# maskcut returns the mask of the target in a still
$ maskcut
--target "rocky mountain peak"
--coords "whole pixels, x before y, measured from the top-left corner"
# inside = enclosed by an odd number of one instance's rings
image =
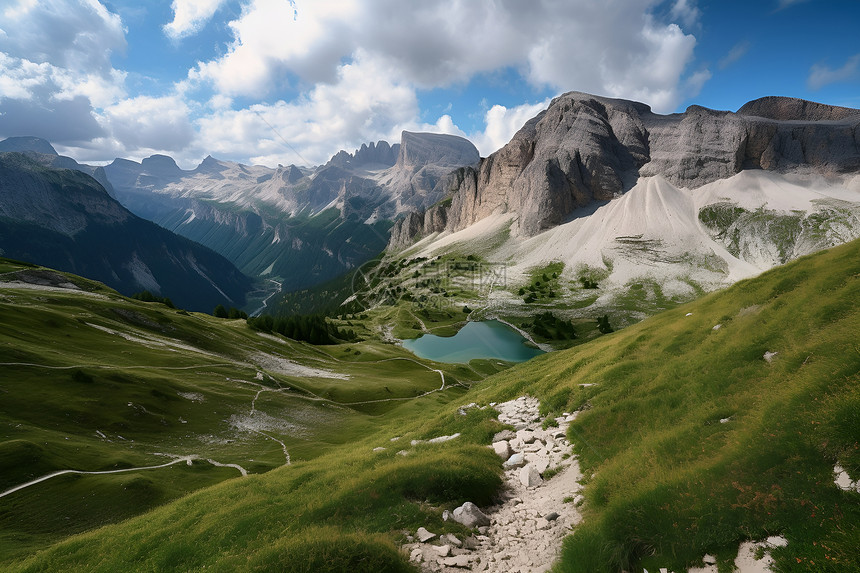
[[[739,115],[760,117],[778,121],[841,121],[860,114],[860,110],[856,109],[828,105],[800,99],[780,96],[769,96],[750,101],[742,106],[737,113]]]
[[[7,152],[33,152],[41,154],[57,156],[58,154],[52,145],[46,140],[38,137],[30,136],[20,136],[18,137],[10,137],[0,142],[0,151]]]
[[[746,169],[762,169],[782,172],[805,171],[832,175],[860,171],[860,111],[789,98],[771,97],[752,101],[735,113],[691,105],[685,112],[661,116],[642,103],[573,92],[555,98],[547,109],[525,123],[508,144],[473,167],[466,167],[449,178],[450,205],[443,216],[436,207],[415,217],[402,219],[392,230],[392,248],[405,244],[402,239],[420,228],[423,234],[444,230],[457,231],[495,213],[516,213],[514,232],[529,237],[575,217],[577,210],[595,202],[609,201],[627,192],[642,177],[660,176],[677,187],[695,189],[712,182],[730,177]],[[405,133],[400,155],[407,161],[414,148],[412,134]],[[432,222],[445,221],[443,228]]]
[[[198,173],[219,173],[229,168],[221,162],[210,155],[206,155],[208,156],[193,170]]]
[[[429,164],[454,168],[475,163],[481,158],[477,149],[469,140],[458,136],[432,133],[418,133],[403,131],[401,135],[401,142],[396,165],[403,167],[423,166]]]
[[[169,156],[156,154],[142,160],[141,165],[144,170],[149,174],[166,178],[180,176],[183,172],[178,166],[173,158]]]

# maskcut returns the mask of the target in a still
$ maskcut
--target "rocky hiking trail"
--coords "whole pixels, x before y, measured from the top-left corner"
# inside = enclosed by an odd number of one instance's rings
[[[477,533],[464,539],[448,534],[439,536],[421,527],[403,548],[412,562],[420,564],[423,571],[442,572],[465,571],[511,573],[548,571],[559,556],[563,539],[581,519],[575,507],[581,498],[573,497],[582,487],[579,483],[581,476],[577,460],[571,453],[571,446],[566,437],[567,426],[576,415],[565,414],[556,420],[558,426],[544,429],[537,399],[524,396],[505,403],[491,404],[499,413],[499,421],[514,427],[516,431],[505,430],[496,434],[492,447],[505,461],[504,489],[498,504],[483,511],[470,502],[442,516],[476,529]],[[479,406],[471,404],[465,408]]]

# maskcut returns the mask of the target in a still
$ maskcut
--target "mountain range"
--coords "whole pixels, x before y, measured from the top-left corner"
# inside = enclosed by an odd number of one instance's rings
[[[353,153],[342,151],[318,168],[248,166],[207,157],[195,170],[181,170],[171,157],[155,155],[138,163],[120,158],[103,168],[120,201],[135,213],[220,252],[250,276],[276,277],[286,290],[306,287],[336,276],[363,263],[386,248],[391,218],[409,209],[429,207],[445,194],[444,178],[452,169],[478,163],[478,150],[465,139],[449,135],[403,132],[401,142],[390,146],[386,141],[364,145]]]
[[[573,294],[570,303],[591,312],[627,305],[630,320],[642,319],[640,310],[661,299],[687,300],[803,255],[860,237],[860,110],[829,106],[790,98],[770,97],[749,102],[734,113],[693,106],[683,113],[658,116],[644,104],[573,92],[556,98],[546,110],[527,122],[508,144],[476,165],[455,171],[447,197],[431,208],[405,215],[393,226],[388,251],[414,257],[431,257],[450,252],[478,253],[486,260],[507,265],[507,281],[519,287],[533,270],[559,261],[564,267],[563,276],[574,281],[586,277],[600,281],[599,297],[583,307],[588,296]],[[494,292],[493,306],[518,307],[525,315],[534,311],[511,292]]]
[[[0,251],[5,256],[75,273],[101,281],[127,295],[147,290],[156,295],[170,298],[176,305],[193,310],[211,311],[218,304],[241,307],[252,282],[224,258],[211,250],[134,215],[108,194],[95,179],[77,169],[63,169],[50,166],[55,160],[52,154],[0,152]],[[37,161],[36,156],[47,158],[45,162]]]
[[[88,166],[58,155],[48,142],[34,138],[12,138],[0,143],[0,149],[22,152],[45,166],[87,172],[131,212],[216,251],[248,276],[273,279],[285,292],[311,287],[353,269],[382,251],[425,256],[455,251],[479,253],[485,260],[508,265],[508,279],[522,283],[534,268],[562,262],[566,279],[599,278],[604,286],[595,308],[614,306],[616,298],[638,287],[642,298],[688,298],[750,276],[804,254],[860,236],[860,111],[789,98],[768,97],[748,102],[735,113],[692,106],[683,113],[660,115],[641,103],[572,92],[556,98],[546,110],[527,122],[504,147],[484,159],[467,139],[449,135],[403,132],[399,143],[368,143],[353,152],[340,151],[321,167],[250,166],[208,157],[192,170],[181,169],[169,156],[155,155],[137,162],[119,158],[104,167]],[[517,296],[503,289],[493,294],[496,305],[519,306]]]

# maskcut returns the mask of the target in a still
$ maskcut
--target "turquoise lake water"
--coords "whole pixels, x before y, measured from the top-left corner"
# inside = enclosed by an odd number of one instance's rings
[[[466,363],[475,358],[491,358],[514,362],[522,362],[544,353],[542,350],[525,345],[526,340],[517,331],[498,321],[493,320],[480,322],[469,322],[453,337],[442,337],[430,334],[425,334],[415,339],[403,340],[403,347],[420,357],[440,362],[453,363]]]

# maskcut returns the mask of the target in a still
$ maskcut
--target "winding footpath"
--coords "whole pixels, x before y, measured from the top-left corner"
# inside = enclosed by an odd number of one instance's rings
[[[423,571],[450,573],[467,571],[501,573],[547,572],[560,555],[562,541],[582,519],[575,505],[580,502],[581,478],[578,462],[571,454],[571,446],[566,437],[567,427],[576,415],[565,415],[556,420],[559,426],[543,429],[538,400],[525,396],[508,402],[491,405],[500,413],[499,421],[514,427],[516,431],[506,430],[497,434],[492,447],[505,461],[505,485],[497,505],[485,509],[486,515],[481,512],[483,525],[479,525],[472,536],[461,539],[449,534],[439,537],[429,532],[419,530],[411,543],[403,546],[411,561],[420,564]],[[458,520],[457,514],[465,505],[450,514],[443,514],[443,518]]]
[[[94,475],[113,474],[158,469],[167,467],[183,462],[191,466],[194,459],[201,459],[195,455],[178,456],[171,461],[163,464],[158,465],[98,471],[64,470],[53,472],[7,490],[0,493],[0,498],[58,476],[69,474],[88,475]],[[236,469],[240,472],[242,476],[247,476],[248,472],[243,468],[237,464],[223,464],[210,459],[205,460],[211,464],[218,467],[231,467]]]

